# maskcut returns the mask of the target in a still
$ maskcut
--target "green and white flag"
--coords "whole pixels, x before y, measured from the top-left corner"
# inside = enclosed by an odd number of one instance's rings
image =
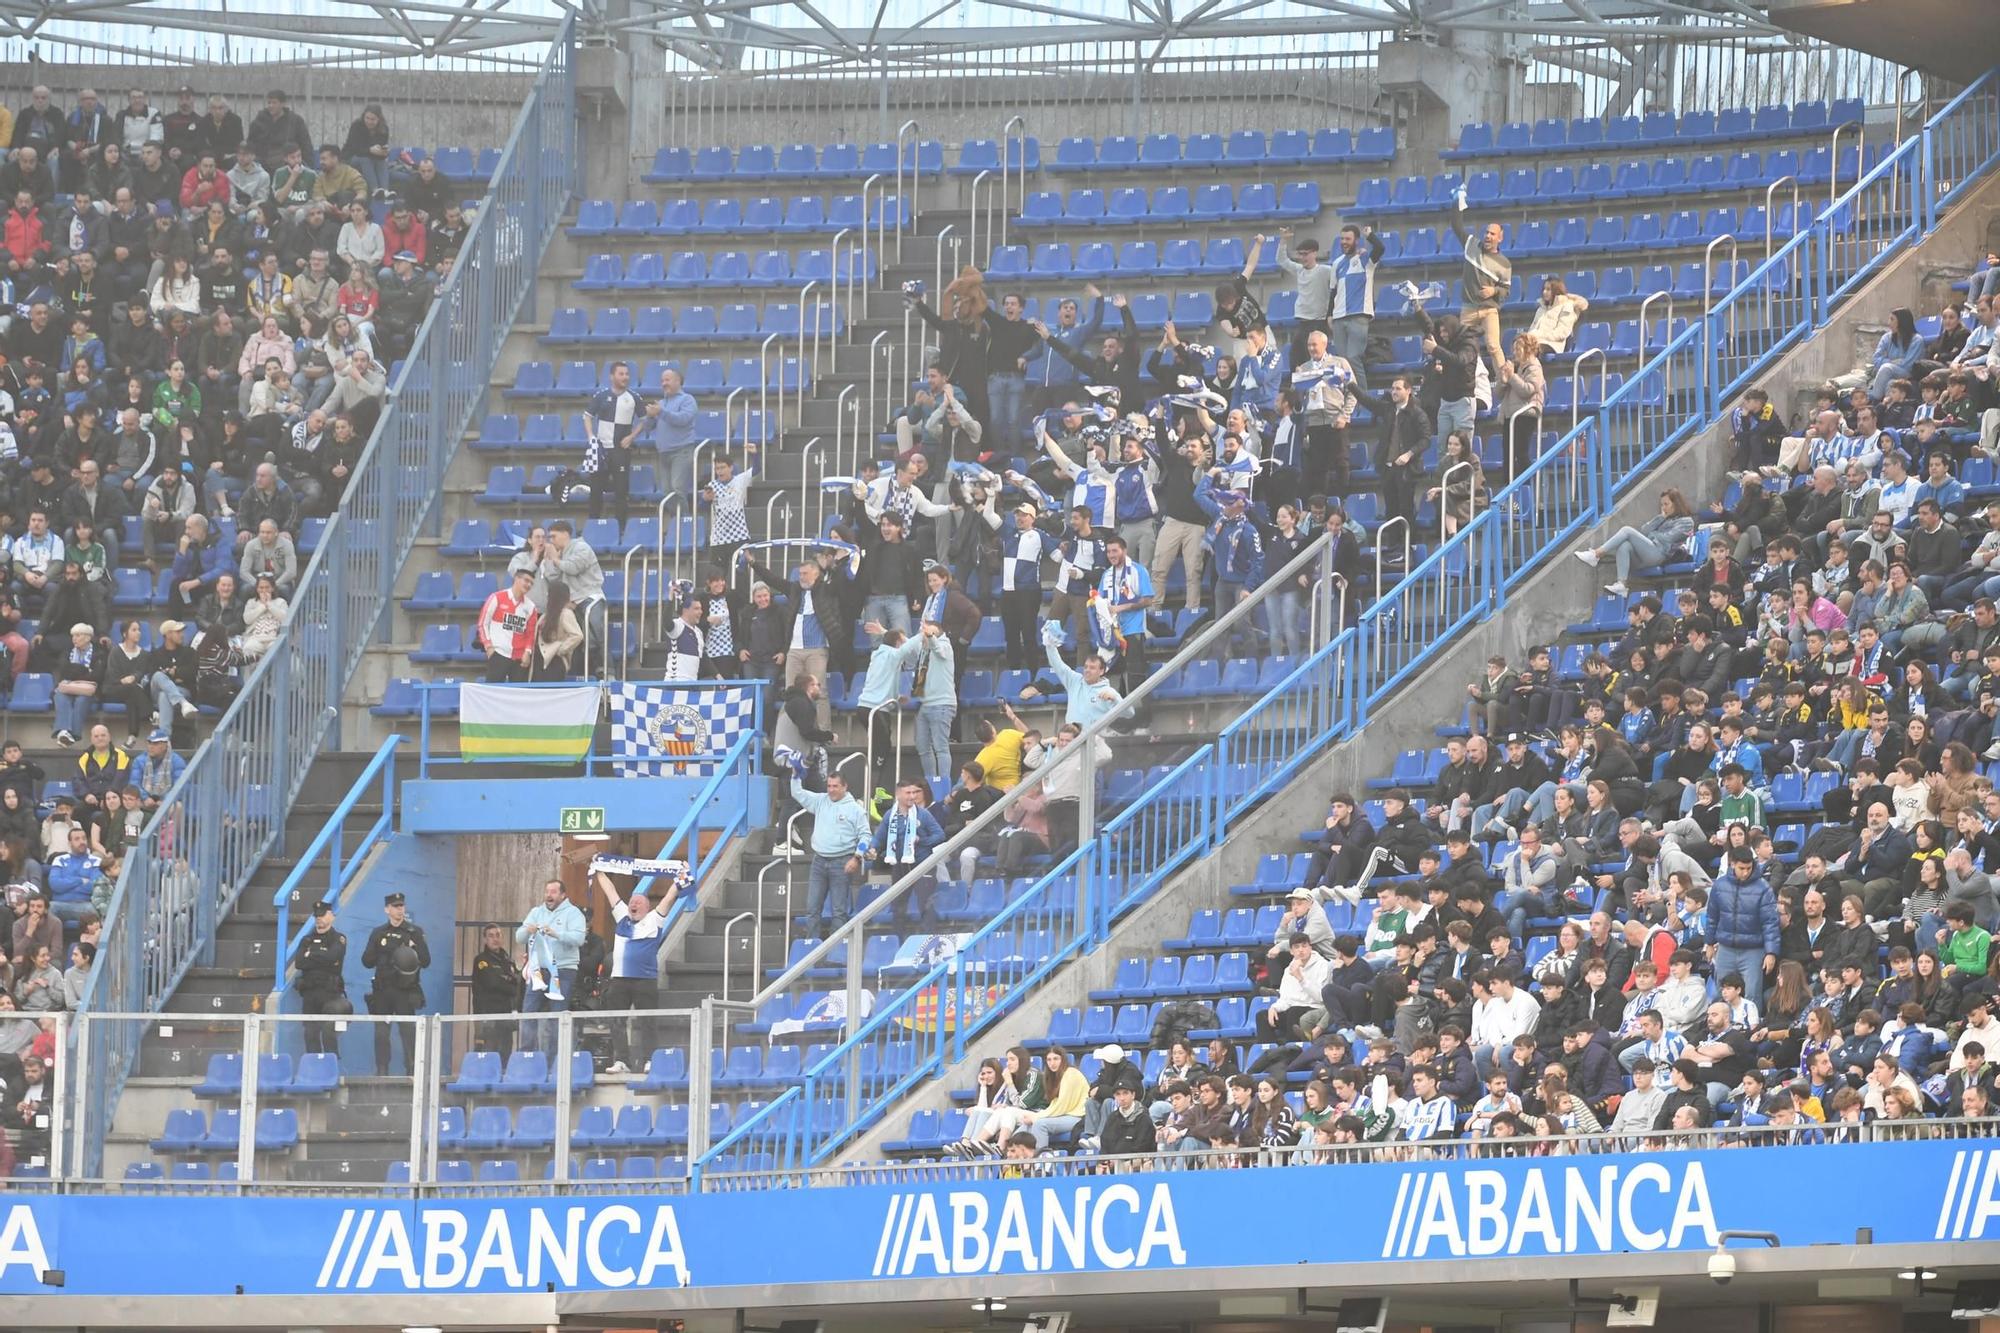
[[[460,687],[460,750],[465,759],[505,758],[562,762],[581,760],[589,751],[601,705],[601,689],[594,684],[564,688],[531,688],[468,682]]]

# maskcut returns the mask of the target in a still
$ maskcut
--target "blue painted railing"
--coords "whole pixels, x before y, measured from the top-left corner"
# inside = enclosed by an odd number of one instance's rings
[[[1675,448],[1708,428],[1734,394],[1829,321],[1837,304],[1933,228],[1939,215],[2000,162],[2000,79],[1990,73],[1962,93],[1738,282],[1734,263],[1711,270],[1727,279],[1688,327],[1538,454],[1489,505],[1382,594],[1352,625],[1299,665],[1217,737],[1144,791],[1088,844],[1044,876],[945,960],[890,998],[810,1070],[804,1083],[711,1147],[694,1165],[697,1175],[725,1152],[769,1152],[781,1168],[822,1164],[895,1106],[902,1095],[962,1059],[973,1039],[1065,962],[1104,943],[1115,924],[1179,867],[1217,847],[1230,822],[1294,778],[1329,746],[1362,727],[1374,706],[1429,665],[1461,632],[1500,611],[1512,590],[1596,525]]]
[[[347,885],[375,846],[386,840],[394,826],[395,758],[403,738],[392,735],[386,739],[329,816],[326,824],[301,855],[292,872],[272,897],[277,913],[274,993],[282,994],[288,986],[288,969],[297,948],[311,928],[309,921],[302,923],[294,933],[290,928],[290,905],[306,875],[324,852],[329,858],[329,885],[322,897],[338,910]],[[381,812],[352,848],[346,847],[345,821],[378,783]]]
[[[690,864],[697,893],[730,844],[731,839],[747,832],[754,784],[760,780],[761,734],[752,730],[739,736],[698,791],[654,859],[682,859]],[[734,788],[734,799],[726,802],[727,814],[721,824],[709,826],[715,835],[707,852],[699,854],[696,840],[703,827],[702,816],[708,805],[729,788]],[[670,931],[676,922],[695,908],[695,895],[678,896],[666,917],[663,929]],[[636,881],[634,892],[645,892],[657,900],[653,892],[657,877],[647,876]]]
[[[385,615],[407,556],[431,520],[448,467],[483,400],[514,319],[531,306],[538,263],[580,181],[572,15],[564,21],[519,117],[452,272],[433,304],[292,603],[289,623],[128,853],[81,1008],[90,1013],[156,1013],[191,968],[211,958],[218,924],[269,851],[281,845],[292,805],[318,752],[338,740],[339,703]],[[87,1172],[97,1170],[115,1106],[144,1035],[143,1023],[90,1024],[91,1051],[72,1053],[106,1075],[93,1080],[76,1114]]]

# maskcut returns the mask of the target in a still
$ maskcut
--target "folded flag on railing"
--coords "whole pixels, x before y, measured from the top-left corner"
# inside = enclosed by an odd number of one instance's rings
[[[687,861],[606,854],[598,854],[592,858],[589,868],[591,874],[601,873],[634,876],[649,876],[666,880],[683,889],[692,882],[692,868]]]
[[[533,761],[578,762],[589,752],[604,695],[596,685],[550,688],[468,683],[460,686],[460,756],[469,759],[507,758]]]
[[[905,938],[890,963],[890,969],[922,972],[957,955],[963,948],[969,936],[964,934],[930,934],[914,933]]]
[[[1396,294],[1404,298],[1406,313],[1422,308],[1427,302],[1443,299],[1446,290],[1443,283],[1434,281],[1420,286],[1412,281],[1406,280],[1390,289]]]
[[[816,1029],[838,1028],[846,1023],[848,1015],[845,991],[833,991],[818,997],[801,1015],[780,1020],[771,1026],[770,1035],[774,1037]],[[874,1008],[875,994],[863,989],[860,993],[860,1018],[866,1018]]]

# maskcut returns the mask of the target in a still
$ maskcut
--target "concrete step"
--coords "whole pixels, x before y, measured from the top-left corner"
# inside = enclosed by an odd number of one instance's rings
[[[406,1100],[401,1106],[375,1102],[335,1104],[326,1108],[322,1133],[331,1138],[366,1138],[400,1133],[407,1136],[412,1116],[412,1107]]]

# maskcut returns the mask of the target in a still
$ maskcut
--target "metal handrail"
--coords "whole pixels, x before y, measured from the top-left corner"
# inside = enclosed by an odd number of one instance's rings
[[[282,995],[287,986],[287,970],[296,949],[312,927],[303,923],[295,934],[288,935],[289,904],[322,852],[331,850],[328,885],[324,899],[338,908],[349,870],[364,859],[392,828],[395,814],[394,787],[394,759],[404,737],[394,734],[386,738],[328,817],[325,824],[300,855],[291,873],[275,892],[271,901],[277,910],[274,994]],[[382,812],[362,837],[351,856],[343,856],[344,824],[364,795],[379,777],[382,785]]]
[[[982,259],[978,246],[981,213],[980,196],[982,187],[993,178],[991,170],[981,169],[973,178],[968,190],[968,248],[974,262],[985,268],[990,262],[990,242],[987,256]],[[989,236],[992,228],[989,222]],[[1003,189],[1003,209],[1004,213],[1004,193]]]
[[[858,383],[850,383],[843,386],[836,398],[835,409],[836,418],[833,448],[835,465],[838,470],[848,453],[843,447],[847,442],[848,429],[846,425],[850,407],[855,408],[853,432],[854,456],[858,459],[860,455],[858,404],[860,387]],[[858,470],[853,465],[845,469],[849,475]]]
[[[848,419],[847,432],[850,446],[849,459],[846,471],[851,475],[859,475],[862,469],[862,461],[868,450],[863,449],[862,425],[860,418],[860,402],[858,397],[845,403],[845,415]],[[836,407],[837,415],[841,414],[842,404],[837,400]],[[840,457],[836,454],[837,463]]]
[[[1413,526],[1409,517],[1404,515],[1393,515],[1381,521],[1374,534],[1375,570],[1374,591],[1378,598],[1385,587],[1383,579],[1384,568],[1383,551],[1387,545],[1386,534],[1399,524],[1402,530],[1403,566],[1406,575],[1410,568],[1413,549],[1412,530]]]
[[[815,437],[802,448],[800,455],[801,474],[800,487],[800,518],[802,524],[808,511],[814,513],[815,522],[810,531],[817,534],[823,525],[823,504],[816,505],[812,502],[813,482],[812,464],[818,456],[824,442],[821,437]],[[820,459],[820,476],[825,477],[825,462]]]
[[[1765,235],[1766,263],[1771,259],[1774,245],[1774,205],[1775,193],[1779,187],[1787,183],[1791,185],[1792,204],[1793,208],[1792,224],[1795,234],[1799,227],[1799,214],[1800,194],[1799,183],[1795,175],[1787,174],[1771,182],[1766,191],[1765,220]]]
[[[1005,813],[1030,790],[1039,790],[1051,775],[1072,763],[1085,763],[1094,751],[1093,741],[1109,734],[1168,679],[1180,665],[1208,654],[1256,614],[1262,602],[1255,593],[1207,624],[1201,633],[1182,645],[1178,653],[1124,698],[1122,704],[1085,728],[1076,741],[1061,747],[1049,761],[1015,785],[981,815],[860,908],[846,922],[760,991],[755,1001],[760,1004],[790,987],[829,955],[838,940],[864,939],[869,922],[893,907],[913,886],[955,857],[961,849],[1004,821]],[[1274,587],[1319,565],[1329,548],[1327,533],[1322,532],[1287,565],[1267,576],[1265,586]]]
[[[863,181],[860,193],[861,215],[861,229],[865,247],[865,242],[870,221],[868,202],[870,187],[876,187],[877,209],[875,220],[877,235],[876,252],[884,258],[878,262],[878,281],[886,280],[886,219],[883,214],[881,201],[883,197],[879,184],[884,176],[878,172],[870,175]]]
[[[1738,261],[1738,247],[1736,239],[1731,233],[1724,233],[1712,239],[1705,248],[1703,265],[1704,281],[1703,314],[1707,315],[1712,308],[1714,296],[1713,254],[1717,246],[1727,243],[1729,250],[1729,262],[1728,277],[1734,278]]]
[[[1831,134],[1829,168],[1829,211],[1836,204],[1840,197],[1838,152],[1843,132],[1850,128],[1855,130],[1857,146],[1865,146],[1864,126],[1858,125],[1850,126],[1843,123],[1834,126]],[[1860,175],[1863,165],[1861,154],[1857,152],[1857,179]]]
[[[633,638],[633,624],[630,613],[632,582],[631,573],[633,558],[641,555],[644,548],[636,544],[627,550],[621,562],[622,581],[619,622],[624,626],[628,640]],[[641,653],[646,641],[646,598],[640,597],[640,614],[636,640]],[[633,654],[629,651],[621,664],[620,680],[629,680],[630,660]],[[646,563],[642,556],[640,560],[640,579],[645,579]],[[663,510],[668,497],[664,497],[660,503]]]
[[[758,874],[756,894],[756,909],[761,923],[764,913],[765,891],[769,874],[774,869],[781,867],[786,869],[785,894],[787,899],[785,910],[781,912],[783,956],[789,957],[793,916],[789,899],[791,885],[790,868],[795,863],[788,838],[780,850],[780,854],[767,861]],[[761,929],[754,956],[755,976],[761,978],[763,974],[761,963]]]
[[[958,272],[958,259],[962,238],[955,235],[955,224],[946,224],[940,231],[935,239],[934,254],[934,286],[930,296],[931,301],[938,303],[945,285],[943,253],[948,237],[953,242],[953,276]],[[942,309],[941,305],[933,305],[933,312],[941,321],[950,318],[950,313]]]
[[[1668,305],[1665,325],[1666,341],[1671,341],[1674,300],[1672,291],[1662,289],[1650,294],[1641,301],[1639,313],[1638,342],[1638,356],[1642,366],[1645,361],[1649,326],[1649,311],[1653,302],[1664,299]]]
[[[761,420],[768,428],[775,419],[781,433],[784,410],[784,390],[782,374],[782,333],[774,332],[765,337],[760,346],[759,359],[758,409]],[[776,350],[779,363],[780,376],[778,387],[778,416],[773,418],[768,410],[770,381],[770,360],[773,350],[773,344],[777,344]]]
[[[903,123],[898,130],[895,144],[896,154],[896,182],[898,205],[896,224],[896,257],[900,264],[904,229],[901,201],[905,196],[903,186],[903,146],[906,136],[918,133],[918,122],[914,117]],[[913,137],[910,141],[917,145],[917,150],[911,157],[911,197],[915,195],[921,184],[920,164],[921,150],[921,141]]]
[[[1580,388],[1584,381],[1583,368],[1590,358],[1595,356],[1599,363],[1599,380],[1600,390],[1596,404],[1600,409],[1608,392],[1608,354],[1604,348],[1590,348],[1579,354],[1572,366],[1572,420],[1576,420],[1582,413]]]
[[[729,985],[731,965],[730,941],[735,927],[745,920],[755,920],[757,925],[752,940],[761,938],[762,921],[759,912],[747,910],[733,916],[725,925],[722,937],[722,948],[723,956],[719,998],[726,1001],[729,996]],[[753,957],[753,979],[761,970]]]
[[[1454,475],[1462,469],[1474,473],[1468,492],[1469,504],[1467,525],[1477,516],[1477,474],[1478,464],[1476,459],[1469,458],[1448,468],[1441,474],[1439,500],[1440,544],[1453,535],[1450,523],[1449,490]]]
[[[1001,177],[1001,246],[1007,245],[1007,228],[1008,216],[1006,182],[1009,161],[1008,146],[1013,140],[1011,132],[1018,126],[1022,130],[1018,140],[1022,144],[1019,167],[1013,172],[1018,178],[1019,201],[1014,206],[1021,209],[1025,208],[1028,139],[1024,115],[1016,113],[1003,126],[1000,139]]]
[[[870,344],[868,376],[869,384],[869,409],[870,431],[877,429],[884,419],[880,411],[880,402],[892,401],[887,392],[891,381],[896,349],[894,344],[885,344],[884,340],[890,337],[890,330],[882,329],[872,338]],[[905,321],[909,317],[906,310]]]
[[[797,348],[801,371],[801,384],[797,387],[799,424],[803,424],[804,399],[810,391],[810,383],[817,378],[820,343],[820,329],[819,308],[814,309],[812,327],[808,330],[806,320],[808,297],[814,297],[819,284],[817,279],[805,284],[800,291],[798,310]],[[781,358],[778,369],[781,394],[783,390],[783,367]],[[809,332],[811,339],[810,361],[807,358],[807,340]],[[780,412],[782,418],[783,404],[781,395]]]
[[[864,782],[872,782],[875,771],[875,731],[874,722],[877,714],[884,708],[896,708],[893,752],[900,756],[902,750],[903,730],[903,715],[900,693],[869,709],[866,720],[866,744],[865,748],[866,764]]]
[[[725,444],[729,442],[732,415],[739,396],[744,397],[744,424],[743,435],[745,444],[749,442],[749,411],[747,386],[739,386],[727,392],[723,412],[723,436]]]

